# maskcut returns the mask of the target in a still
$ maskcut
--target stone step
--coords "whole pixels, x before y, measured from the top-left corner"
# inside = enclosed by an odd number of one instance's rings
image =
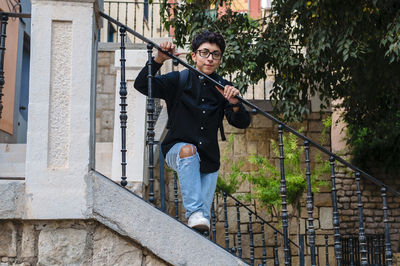
[[[221,247],[213,243],[184,224],[178,221],[156,208],[128,190],[116,184],[105,176],[93,171],[90,175],[93,183],[93,189],[92,193],[93,203],[93,216],[96,220],[120,234],[129,238],[139,243],[144,247],[148,249],[158,257],[173,265],[248,265],[247,263],[232,255]]]

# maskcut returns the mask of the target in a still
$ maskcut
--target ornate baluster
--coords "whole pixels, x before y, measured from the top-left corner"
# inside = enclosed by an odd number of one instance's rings
[[[279,141],[280,163],[281,183],[281,187],[280,191],[282,199],[282,220],[284,239],[284,252],[285,256],[284,263],[286,265],[291,265],[291,261],[289,247],[288,224],[288,214],[286,198],[287,192],[285,174],[284,161],[283,138],[283,127],[280,123],[278,127]]]
[[[237,230],[238,248],[238,254],[239,258],[242,258],[242,246],[241,233],[240,213],[239,206],[240,206],[239,202],[236,202],[236,206],[237,220]]]
[[[178,195],[177,174],[174,170],[174,195],[175,211],[175,217],[178,221],[179,219],[179,206]]]
[[[275,266],[279,266],[278,248],[277,233],[277,231],[274,231],[274,264]]]
[[[384,222],[385,232],[385,252],[386,262],[388,266],[391,266],[392,264],[392,255],[393,257],[391,246],[390,235],[388,223],[389,222],[388,217],[388,211],[386,193],[386,187],[382,187],[381,189],[381,193],[383,201]]]
[[[152,81],[153,77],[152,72],[152,60],[153,44],[147,44],[148,60],[148,88],[147,107],[147,111],[148,117],[147,121],[148,125],[147,135],[147,139],[149,158],[149,167],[148,165],[149,173],[149,202],[153,204],[155,200],[154,197],[154,156],[153,152],[154,140],[155,133],[154,132],[154,103],[152,85]]]
[[[329,266],[329,255],[328,240],[328,235],[325,235],[325,248],[326,262],[326,266]]]
[[[341,248],[342,250],[340,239],[340,234],[339,230],[340,226],[337,198],[336,182],[335,177],[335,159],[332,155],[332,157],[330,157],[331,173],[332,190],[333,213],[333,217],[334,237],[334,244],[335,254],[338,266],[341,266],[342,255]]]
[[[0,118],[1,120],[3,107],[2,100],[3,95],[4,97],[3,90],[5,82],[4,71],[4,58],[6,47],[5,49],[6,33],[6,29],[8,22],[8,16],[3,14],[2,14],[1,18],[0,43]]]
[[[374,254],[372,262],[376,265],[378,265],[378,259],[379,255],[378,248],[377,244],[378,246],[376,235],[374,235],[373,238],[373,247],[374,245],[373,256]]]
[[[311,187],[311,174],[310,169],[309,148],[309,143],[306,139],[306,141],[304,141],[305,151],[306,172],[307,188],[307,200],[306,205],[308,216],[308,226],[307,230],[309,237],[310,250],[311,260],[311,264],[312,266],[316,266],[315,240],[315,230],[313,224],[314,219],[313,218],[313,197]]]
[[[160,188],[161,206],[161,210],[164,212],[166,212],[165,192],[165,184],[164,165],[164,157],[161,148],[161,143],[158,143],[159,156],[160,168]]]
[[[253,238],[252,221],[252,213],[250,212],[248,212],[249,218],[249,236],[250,240],[249,244],[250,252],[250,257],[251,265],[254,265],[254,243]]]
[[[385,252],[382,252],[383,247],[382,242],[384,241],[381,241],[381,237],[379,234],[377,237],[377,241],[378,257],[378,261],[379,265],[383,264],[384,260],[382,258],[382,254]]]
[[[360,177],[360,173],[356,171],[355,177],[356,175],[357,190],[358,202],[359,222],[359,241],[360,245],[361,261],[361,266],[368,265],[367,258],[366,241],[364,227],[363,210],[363,206],[361,196]]]
[[[211,213],[212,223],[212,240],[215,244],[216,240],[216,220],[215,207],[215,203],[213,198]]]
[[[262,265],[266,265],[267,256],[266,249],[265,233],[264,226],[264,221],[261,221],[261,226],[262,240],[263,254],[262,252],[263,257],[262,261]]]
[[[369,265],[371,263],[371,259],[370,257],[372,252],[371,252],[370,237],[371,236],[366,236],[367,252],[367,261]]]
[[[386,260],[385,251],[385,235],[380,235],[381,239],[381,249],[382,253],[381,251],[382,256],[381,254],[382,259],[382,263],[383,265]]]
[[[225,247],[228,252],[229,250],[229,238],[228,223],[227,206],[227,193],[225,192],[223,192],[223,196],[224,204],[223,203],[224,211],[224,215],[225,223],[224,221],[225,235]]]
[[[353,237],[351,236],[349,237],[349,241],[350,257],[350,266],[354,266],[354,257],[353,242]]]
[[[120,60],[121,66],[121,70],[120,93],[119,91],[121,103],[120,104],[121,108],[120,112],[121,134],[121,160],[122,174],[121,179],[122,179],[120,184],[125,187],[127,185],[126,168],[127,163],[126,160],[126,151],[127,153],[126,144],[126,138],[127,118],[127,113],[126,109],[127,105],[126,101],[127,97],[127,93],[125,75],[125,46],[126,28],[120,28],[121,44],[120,48],[121,52],[121,56]]]

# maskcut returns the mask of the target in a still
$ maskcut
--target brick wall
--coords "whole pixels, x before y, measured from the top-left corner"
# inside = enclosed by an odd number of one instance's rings
[[[340,219],[340,228],[342,234],[358,234],[359,222],[358,209],[357,188],[353,171],[343,168],[338,168],[337,174],[338,204]],[[362,194],[363,210],[365,229],[365,234],[384,234],[384,229],[382,203],[381,191],[380,187],[362,177],[360,183]],[[400,253],[400,197],[396,197],[388,191],[387,196],[389,223],[389,227],[393,252]],[[386,184],[398,191],[400,190],[400,179],[392,176],[378,175],[374,175]]]

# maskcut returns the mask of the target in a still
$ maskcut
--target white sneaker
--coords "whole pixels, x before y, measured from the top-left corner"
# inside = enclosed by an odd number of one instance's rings
[[[198,211],[193,213],[192,213],[188,221],[188,226],[197,230],[202,231],[209,231],[210,227],[210,223],[208,219],[207,219],[203,216],[202,212]]]

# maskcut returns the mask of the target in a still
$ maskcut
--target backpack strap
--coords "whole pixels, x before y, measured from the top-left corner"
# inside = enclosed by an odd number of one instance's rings
[[[181,97],[186,83],[188,79],[189,74],[189,70],[187,68],[179,73],[179,80],[176,97],[175,98],[170,111],[169,109],[168,116],[167,127],[169,130],[172,126],[172,121],[171,116],[173,112],[173,109],[175,109],[180,100]]]
[[[222,141],[226,141],[226,137],[224,131],[223,122],[225,110],[224,108],[221,113],[221,116],[219,122],[219,126],[221,138]],[[218,74],[218,81],[221,85],[222,83],[222,79]]]

